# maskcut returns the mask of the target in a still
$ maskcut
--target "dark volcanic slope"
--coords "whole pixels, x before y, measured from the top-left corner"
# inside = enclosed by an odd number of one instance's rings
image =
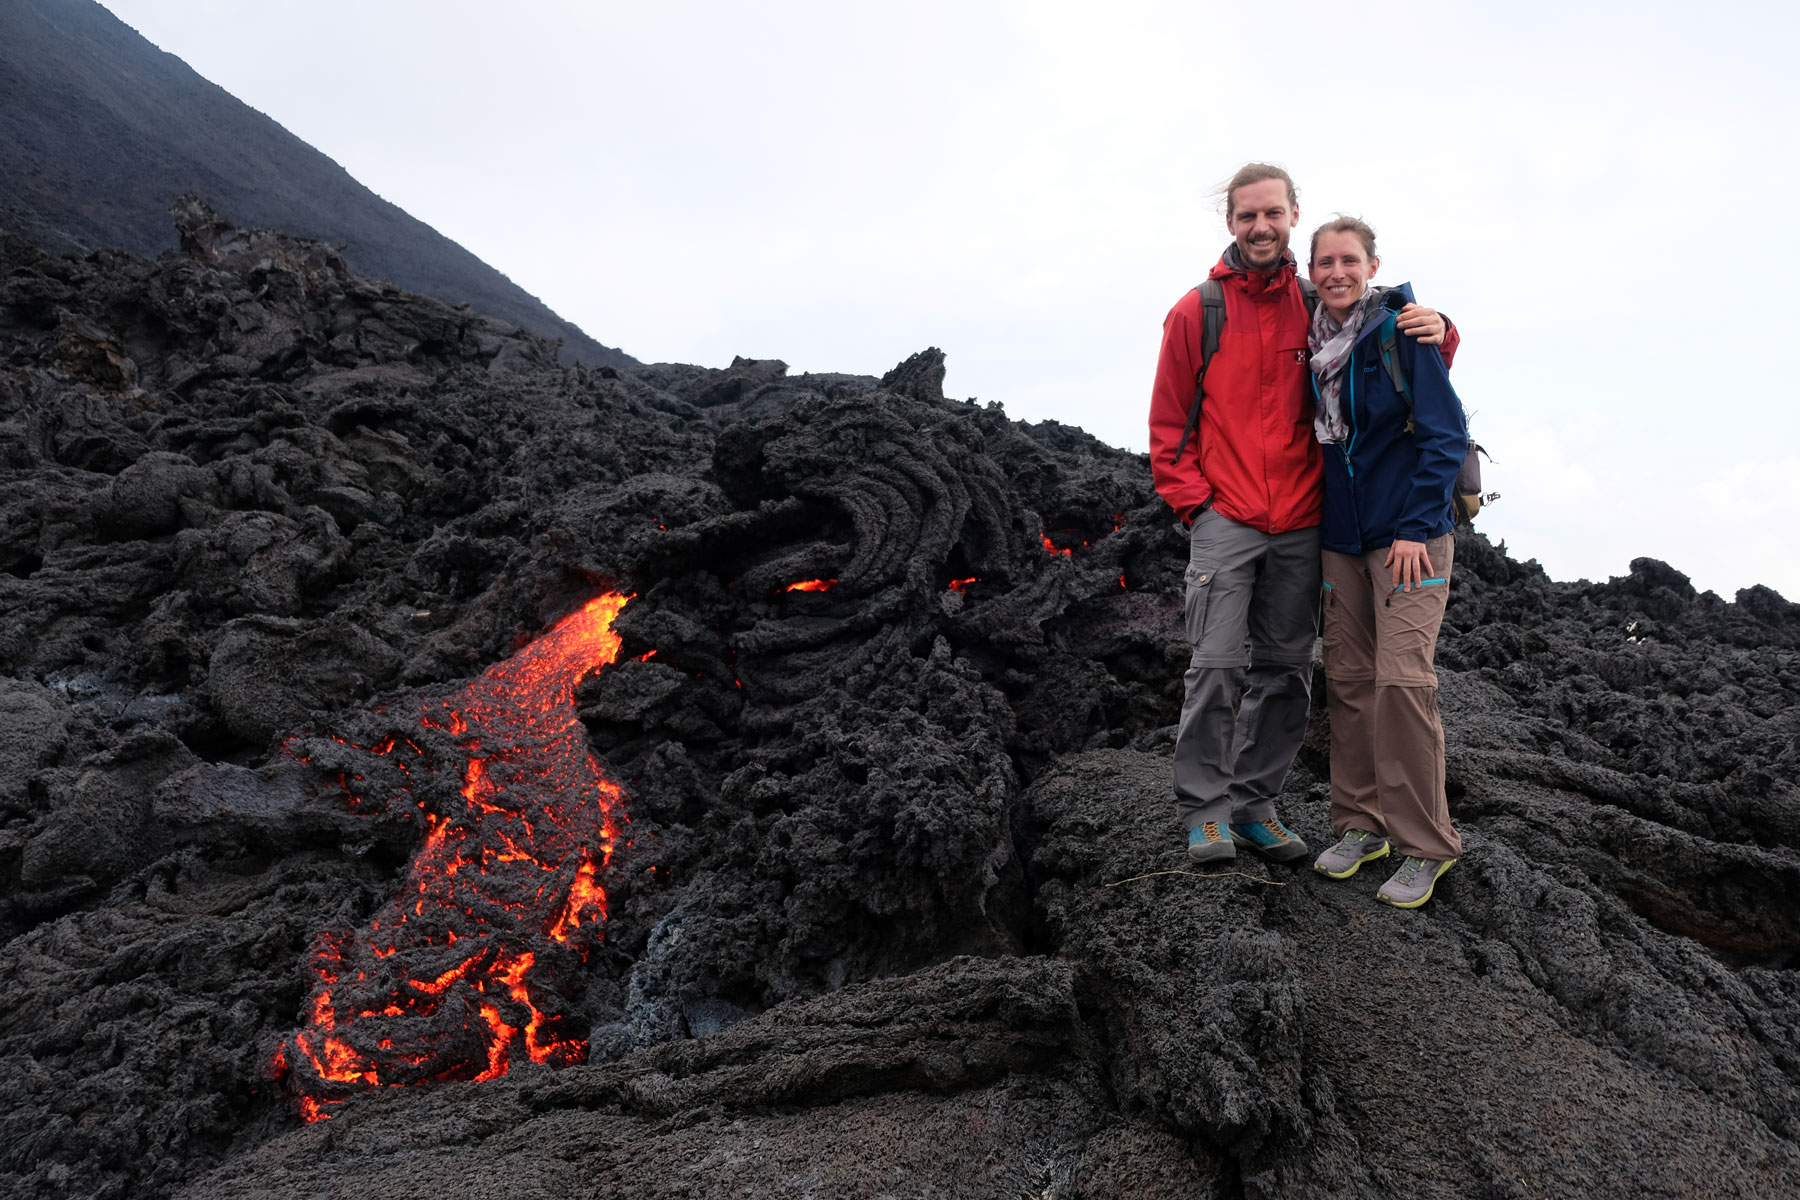
[[[591,338],[474,255],[362,186],[333,161],[154,46],[91,0],[9,0],[0,7],[0,227],[57,251],[121,247],[149,257],[174,245],[166,217],[169,202],[181,194],[198,191],[245,222],[343,244],[362,271],[563,341],[564,360],[623,367],[636,360]]]
[[[1182,543],[1149,490],[1144,459],[941,396],[942,355],[927,350],[881,379],[788,375],[778,362],[620,370],[559,366],[542,341],[356,276],[321,245],[227,230],[190,208],[181,256],[54,258],[12,239],[0,244],[0,923],[0,1193],[51,1196],[1608,1196],[1783,1195],[1800,1173],[1800,609],[1761,588],[1724,603],[1655,561],[1607,584],[1556,584],[1473,535],[1463,538],[1441,657],[1454,809],[1470,849],[1429,908],[1409,915],[1374,905],[1377,877],[1334,884],[1304,870],[1187,871],[1166,793],[1179,674]],[[506,765],[445,719],[481,675],[600,592],[635,593],[618,622],[624,647],[572,700],[631,823],[605,870],[605,938],[579,952],[464,930],[389,951],[373,928],[416,893],[421,866],[493,839],[507,797],[474,786]],[[573,884],[529,845],[493,862],[543,876],[543,906],[513,908],[507,937],[551,929]],[[1315,730],[1283,805],[1309,839],[1326,836],[1324,731]],[[557,1036],[586,1042],[587,1062],[558,1068],[524,1061],[538,1009]],[[362,1068],[402,1043],[427,1049],[402,1065],[443,1082],[371,1089]],[[329,1003],[366,1021],[321,1026],[322,962],[344,977]],[[302,1123],[300,1098],[341,1101],[330,1121]]]

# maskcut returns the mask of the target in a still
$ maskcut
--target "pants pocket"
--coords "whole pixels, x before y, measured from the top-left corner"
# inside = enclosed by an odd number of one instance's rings
[[[1321,629],[1321,645],[1322,655],[1328,674],[1332,672],[1342,652],[1344,611],[1338,603],[1337,589],[1328,581],[1322,586],[1323,595]]]
[[[1372,630],[1364,627],[1368,619],[1368,591],[1370,585],[1360,566],[1347,568],[1341,563],[1328,559],[1325,566],[1335,577],[1322,583],[1323,608],[1320,632],[1323,663],[1328,679],[1367,679],[1370,675]]]
[[[1205,564],[1190,563],[1184,575],[1184,612],[1187,636],[1191,645],[1198,647],[1204,638],[1207,614],[1211,598],[1215,568]]]

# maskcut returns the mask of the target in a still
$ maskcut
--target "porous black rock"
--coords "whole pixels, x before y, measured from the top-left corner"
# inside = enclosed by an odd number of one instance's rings
[[[1560,583],[1465,532],[1439,656],[1453,809],[1470,849],[1423,911],[1375,906],[1374,885],[1241,860],[1232,871],[1189,872],[1169,800],[1169,744],[1180,697],[1182,537],[1149,487],[1148,462],[1052,422],[1033,426],[942,395],[943,353],[923,350],[882,378],[792,373],[779,361],[584,369],[517,328],[360,278],[339,253],[186,210],[184,253],[63,257],[0,241],[0,1007],[0,1191],[36,1196],[631,1195],[1249,1196],[1779,1194],[1800,1166],[1800,609],[1763,587],[1726,602],[1652,559],[1605,583]],[[604,942],[554,963],[556,1018],[587,1040],[587,1062],[555,1069],[520,1060],[499,1078],[366,1090],[310,1125],[278,1053],[307,1021],[314,948],[392,904],[429,832],[466,805],[457,743],[419,718],[601,592],[627,591],[620,657],[573,692],[591,750],[623,788],[630,825],[607,869]],[[1328,839],[1322,712],[1280,803],[1309,840]]]

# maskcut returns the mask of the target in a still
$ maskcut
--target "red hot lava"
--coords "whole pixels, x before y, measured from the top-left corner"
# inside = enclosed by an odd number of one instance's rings
[[[277,1053],[276,1070],[289,1076],[306,1120],[319,1120],[357,1091],[440,1080],[496,1078],[518,1060],[561,1065],[585,1060],[587,1044],[564,1028],[554,964],[578,962],[600,938],[608,902],[599,881],[620,835],[622,794],[593,759],[573,698],[580,679],[617,659],[621,640],[611,625],[629,598],[614,594],[598,598],[459,692],[426,708],[419,723],[451,733],[468,755],[460,789],[468,807],[453,817],[425,814],[426,840],[410,862],[406,886],[361,931],[320,935],[311,960],[316,977],[303,1028]],[[423,752],[410,740],[389,738],[369,751],[398,757],[402,772],[423,768]],[[346,780],[353,810],[363,802]]]
[[[785,591],[818,592],[829,591],[838,581],[835,577],[830,579],[817,579],[801,581],[787,585]]]

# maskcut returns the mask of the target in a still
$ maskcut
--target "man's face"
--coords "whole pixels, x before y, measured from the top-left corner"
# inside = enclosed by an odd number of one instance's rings
[[[1298,207],[1289,201],[1287,184],[1278,178],[1239,186],[1231,197],[1228,225],[1244,263],[1252,269],[1267,270],[1274,268],[1281,260],[1288,247],[1291,234],[1298,220]]]

